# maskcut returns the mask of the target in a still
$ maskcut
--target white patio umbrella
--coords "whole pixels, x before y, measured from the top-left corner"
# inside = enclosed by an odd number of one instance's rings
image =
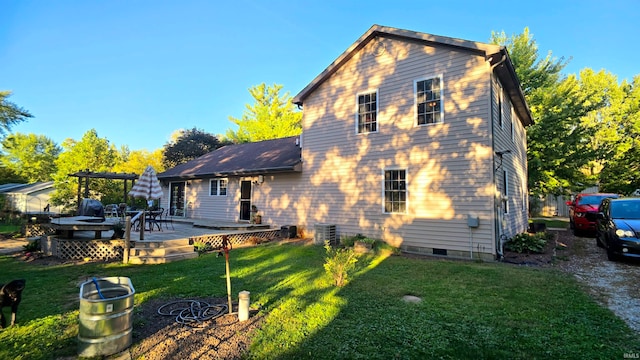
[[[164,195],[155,171],[152,166],[148,166],[133,186],[128,194],[135,198],[143,198],[148,201],[151,200],[160,199]],[[144,227],[141,225],[140,232],[140,239],[144,240]],[[142,215],[144,218],[144,211]]]

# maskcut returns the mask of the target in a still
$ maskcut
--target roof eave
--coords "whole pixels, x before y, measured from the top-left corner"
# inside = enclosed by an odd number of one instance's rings
[[[158,176],[159,180],[167,181],[180,180],[189,180],[220,177],[237,176],[243,176],[262,175],[278,173],[296,173],[302,171],[301,161],[293,165],[255,169],[251,169],[219,172],[198,174],[190,175]]]
[[[509,55],[505,47],[501,47],[500,53],[506,57],[506,61],[499,65],[496,69],[499,79],[507,81],[503,81],[503,85],[507,84],[507,89],[510,98],[514,104],[514,108],[522,123],[525,127],[533,124],[533,118],[522,89],[514,67]]]

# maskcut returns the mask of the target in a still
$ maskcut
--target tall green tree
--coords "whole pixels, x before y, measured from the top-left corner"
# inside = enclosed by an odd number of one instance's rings
[[[212,151],[229,143],[219,141],[215,135],[208,133],[196,128],[186,130],[179,130],[173,140],[165,144],[163,151],[163,156],[162,163],[166,169],[171,168],[194,159]]]
[[[16,174],[13,170],[8,168],[4,166],[0,163],[0,184],[19,183],[23,183],[27,181],[27,180],[20,176]],[[0,209],[2,208],[0,205]]]
[[[287,92],[281,96],[280,92],[284,86],[276,84],[267,87],[264,82],[249,89],[249,92],[255,101],[253,105],[247,104],[241,119],[235,118],[230,116],[229,120],[239,127],[236,131],[229,129],[226,134],[227,138],[235,143],[253,142],[298,135],[302,132],[301,119],[302,121],[302,113],[296,110],[291,98]]]
[[[0,161],[5,167],[11,170],[28,182],[50,181],[56,171],[56,167],[55,162],[59,155],[62,149],[51,139],[43,135],[15,133],[8,136],[2,141],[2,154]]]
[[[608,147],[611,151],[605,155],[608,159],[604,163],[600,178],[600,183],[602,191],[614,192],[628,195],[640,188],[640,152],[640,75],[636,75],[631,83],[622,82],[619,89],[624,95],[615,98],[608,110],[607,118],[611,123],[608,140],[613,139],[613,145]]]
[[[593,89],[580,78],[573,75],[565,77],[560,73],[566,65],[564,59],[555,59],[550,51],[544,58],[539,55],[538,45],[526,27],[523,33],[509,37],[502,33],[492,33],[491,42],[507,47],[533,117],[534,124],[527,129],[529,190],[534,194],[562,194],[588,186],[589,179],[581,170],[598,156],[589,144],[589,140],[595,130],[585,124],[580,120],[590,112],[603,107],[607,103],[599,90]]]
[[[55,190],[51,197],[52,204],[63,207],[68,211],[77,208],[78,184],[78,178],[69,175],[80,171],[103,172],[111,172],[116,162],[117,156],[117,149],[105,138],[100,138],[96,130],[92,129],[85,133],[80,141],[69,139],[65,140],[62,145],[63,151],[56,160],[57,171],[53,177]],[[90,179],[90,191],[89,198],[100,200],[105,194],[109,194],[115,191],[113,181],[104,179]],[[84,193],[84,183],[82,189]]]
[[[5,135],[10,132],[12,126],[22,122],[29,118],[33,117],[28,111],[7,100],[11,93],[10,91],[0,91],[0,134]]]
[[[122,149],[120,152],[120,159],[113,169],[114,172],[121,173],[128,173],[141,174],[149,165],[153,167],[156,172],[163,172],[165,169],[163,162],[163,149],[158,149],[152,152],[145,150],[136,150],[130,151],[127,149]]]

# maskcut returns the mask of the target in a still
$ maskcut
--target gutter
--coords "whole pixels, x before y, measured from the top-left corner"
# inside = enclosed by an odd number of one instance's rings
[[[490,111],[491,133],[492,162],[491,165],[494,191],[493,198],[494,224],[494,240],[496,248],[496,254],[498,259],[502,259],[504,255],[500,234],[499,212],[501,210],[497,207],[496,198],[496,173],[494,170],[495,156],[495,136],[494,111],[493,94],[494,96],[493,83],[494,69],[505,62],[507,58],[506,54],[502,54],[502,58],[496,63],[490,66]]]
[[[181,175],[162,177],[158,176],[159,180],[171,181],[176,180],[191,180],[208,178],[213,177],[235,176],[264,175],[270,173],[294,173],[301,172],[301,161],[292,166],[288,166],[265,168],[259,169],[243,170],[223,172],[181,176]]]

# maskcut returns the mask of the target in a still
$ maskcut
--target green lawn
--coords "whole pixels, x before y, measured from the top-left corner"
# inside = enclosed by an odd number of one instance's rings
[[[241,290],[250,290],[252,306],[260,306],[268,314],[262,330],[255,335],[249,358],[293,359],[308,358],[424,359],[428,358],[465,359],[491,358],[496,359],[621,359],[626,354],[640,353],[640,341],[635,333],[608,310],[599,306],[584,293],[573,278],[556,271],[515,267],[503,264],[411,259],[396,256],[368,255],[358,261],[358,272],[347,286],[335,289],[323,269],[324,249],[318,246],[267,245],[235,250],[231,252],[231,271],[234,296]],[[153,298],[184,297],[226,297],[224,258],[209,254],[195,259],[160,265],[89,264],[81,265],[43,266],[17,261],[10,257],[0,257],[1,282],[16,278],[27,278],[27,285],[19,315],[19,326],[0,331],[0,359],[54,359],[75,354],[76,346],[79,284],[92,276],[128,276],[136,290],[135,300],[138,305]],[[419,305],[400,301],[403,295],[414,295],[424,299]]]
[[[18,232],[21,230],[21,225],[12,224],[8,224],[4,223],[6,224],[0,224],[0,234],[9,234],[13,233]]]

